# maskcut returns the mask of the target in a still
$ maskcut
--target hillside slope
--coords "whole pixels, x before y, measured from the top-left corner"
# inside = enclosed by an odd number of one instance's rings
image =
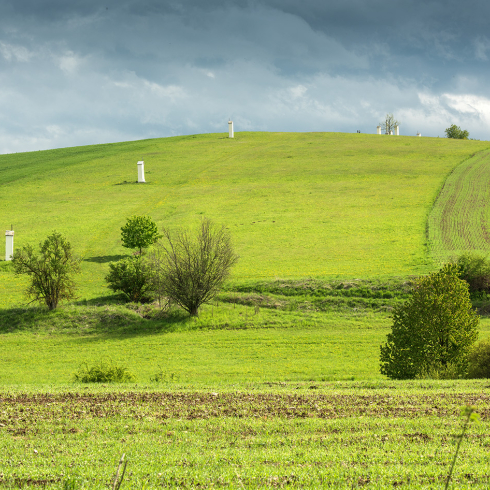
[[[129,215],[150,214],[161,227],[194,226],[203,215],[229,227],[241,259],[235,270],[237,281],[251,278],[404,275],[427,271],[432,267],[425,250],[425,229],[428,212],[447,175],[463,160],[488,147],[488,142],[460,141],[443,139],[330,133],[237,133],[233,140],[220,133],[159,139],[0,156],[0,206],[4,230],[14,226],[16,247],[41,241],[54,229],[65,233],[83,258],[80,295],[83,299],[108,295],[103,279],[107,271],[107,262],[128,254],[120,242],[120,229]],[[20,302],[22,279],[14,277],[6,263],[0,263],[0,307]],[[136,184],[137,160],[145,160],[146,184]],[[4,256],[4,243],[2,239],[0,254]]]
[[[428,233],[430,253],[436,262],[443,262],[466,251],[475,251],[487,255],[490,248],[490,190],[489,186],[490,178],[490,151],[484,151],[458,165],[445,181],[440,193],[429,216],[428,225]]]

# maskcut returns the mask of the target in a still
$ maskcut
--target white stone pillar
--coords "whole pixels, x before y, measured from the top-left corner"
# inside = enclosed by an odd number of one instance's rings
[[[14,231],[10,230],[5,231],[6,239],[6,251],[5,260],[8,261],[12,260],[12,256],[14,251]]]
[[[138,161],[137,166],[138,164],[138,183],[145,183],[144,170],[144,161]]]
[[[395,127],[395,135],[399,136],[399,127],[397,124]]]
[[[229,120],[231,121],[228,121],[229,131],[229,138],[234,138],[233,121]]]
[[[377,126],[377,134],[380,135],[381,135],[381,126]]]

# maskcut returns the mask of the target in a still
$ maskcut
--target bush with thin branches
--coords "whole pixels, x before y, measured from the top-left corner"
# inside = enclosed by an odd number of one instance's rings
[[[163,239],[158,242],[148,256],[148,265],[155,289],[158,295],[167,297],[186,311],[192,316],[197,316],[201,305],[213,299],[230,273],[231,267],[239,260],[233,249],[230,235],[225,226],[216,226],[208,219],[203,219],[197,233],[193,236],[187,231],[182,229],[173,233],[167,229],[163,229]]]

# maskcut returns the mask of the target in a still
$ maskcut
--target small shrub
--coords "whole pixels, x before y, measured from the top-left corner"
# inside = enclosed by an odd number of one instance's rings
[[[101,361],[100,363],[90,367],[85,363],[80,366],[78,372],[73,375],[75,381],[85,383],[106,383],[113,382],[117,383],[126,382],[131,382],[136,380],[135,376],[129,371],[127,367],[115,365],[112,361],[106,362]]]
[[[179,376],[172,372],[173,373],[169,373],[165,372],[159,365],[159,371],[152,376],[150,377],[150,381],[155,382],[176,381],[181,378]]]
[[[468,375],[467,377],[471,379],[484,378],[490,378],[490,338],[477,344],[470,353],[469,358]]]
[[[116,262],[109,263],[110,272],[105,279],[110,289],[116,292],[122,292],[129,302],[144,303],[151,301],[153,294],[153,287],[149,279],[148,272],[143,259],[140,255],[122,259]]]
[[[458,257],[455,261],[459,268],[459,277],[467,282],[469,286],[470,293],[482,292],[486,293],[490,292],[490,261],[484,256],[474,253],[465,253]]]
[[[433,365],[426,367],[422,368],[418,374],[416,375],[416,379],[448,380],[462,378],[464,373],[463,374],[459,365],[453,363],[449,363],[444,366],[442,365]]]

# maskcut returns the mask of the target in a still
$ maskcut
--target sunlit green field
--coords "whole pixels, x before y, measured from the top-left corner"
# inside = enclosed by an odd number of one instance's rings
[[[448,176],[459,175],[468,162],[478,161],[484,170],[487,155],[488,142],[334,133],[238,133],[233,141],[220,133],[0,156],[0,203],[5,230],[14,227],[16,247],[41,241],[54,229],[63,232],[83,259],[78,300],[53,312],[27,305],[22,292],[26,280],[15,276],[10,263],[0,261],[0,488],[111,489],[118,458],[125,452],[129,462],[122,489],[185,488],[443,488],[462,426],[460,407],[473,404],[483,421],[469,427],[454,473],[454,488],[488,488],[490,389],[488,380],[394,382],[379,375],[379,347],[390,330],[392,309],[407,298],[414,276],[435,270],[440,259],[432,244],[454,239],[453,228],[438,228],[451,213],[435,201]],[[199,318],[190,318],[175,307],[163,312],[153,305],[125,305],[104,286],[109,262],[131,253],[120,244],[120,228],[132,214],[150,214],[160,227],[195,226],[203,215],[228,226],[240,258],[232,279],[212,304],[204,305]],[[125,385],[89,386],[73,382],[73,373],[84,363],[91,366],[103,360],[127,367],[137,379]],[[145,160],[147,184],[136,184],[138,160]],[[490,319],[483,318],[479,338],[490,337]],[[451,216],[473,208],[460,198]],[[475,178],[466,178],[463,186],[471,187]]]
[[[203,215],[228,226],[241,259],[235,270],[235,279],[289,277],[361,277],[377,275],[403,275],[426,272],[433,266],[426,253],[426,218],[446,175],[459,163],[472,154],[488,147],[488,142],[450,140],[446,139],[329,133],[237,133],[234,139],[218,134],[170,138],[0,156],[0,201],[4,229],[15,228],[15,247],[41,241],[54,229],[64,233],[84,259],[80,281],[82,299],[108,295],[103,279],[107,271],[107,262],[129,252],[120,245],[120,229],[129,215],[150,214],[160,227],[195,226]],[[21,302],[22,280],[7,274],[3,266],[0,270],[0,307]],[[138,160],[145,160],[147,184],[136,184]]]

